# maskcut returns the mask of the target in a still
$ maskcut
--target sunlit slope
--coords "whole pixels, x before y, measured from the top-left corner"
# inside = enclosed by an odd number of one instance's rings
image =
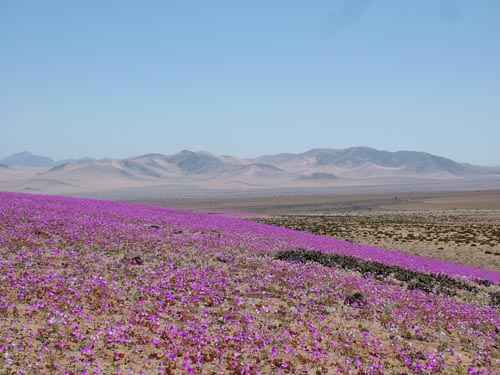
[[[7,193],[0,195],[0,346],[0,373],[100,374],[119,373],[127,374],[176,373],[249,373],[351,373],[374,374],[426,373],[498,373],[500,353],[498,345],[500,314],[497,306],[499,273],[389,251],[227,217],[163,208],[122,203]],[[381,277],[324,263],[319,258],[306,261],[279,256],[298,249],[323,254],[341,254],[432,274],[438,272],[454,277],[471,288],[448,289],[445,293],[419,289],[388,274]]]

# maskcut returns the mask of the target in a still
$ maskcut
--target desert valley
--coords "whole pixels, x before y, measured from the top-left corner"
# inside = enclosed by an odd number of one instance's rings
[[[5,374],[340,374],[497,374],[500,367],[500,197],[498,169],[472,166],[421,153],[387,153],[365,148],[342,150],[315,150],[299,155],[287,154],[247,160],[185,151],[172,156],[150,155],[124,160],[78,160],[59,163],[22,154],[4,161],[2,186],[23,192],[0,192],[0,266],[1,274],[0,373]],[[89,199],[32,194],[45,193],[94,197]]]
[[[263,156],[252,159],[245,159],[232,156],[221,156],[206,152],[182,151],[173,155],[150,154],[124,159],[108,159],[96,160],[89,158],[55,161],[49,158],[22,152],[0,160],[0,189],[12,191],[126,199],[139,197],[162,198],[185,196],[196,197],[221,194],[259,195],[334,192],[343,190],[349,192],[396,190],[400,191],[445,189],[449,190],[500,187],[500,167],[484,167],[456,162],[446,158],[422,152],[402,151],[394,152],[382,151],[366,147],[353,147],[345,149],[315,149],[299,154],[287,153]]]

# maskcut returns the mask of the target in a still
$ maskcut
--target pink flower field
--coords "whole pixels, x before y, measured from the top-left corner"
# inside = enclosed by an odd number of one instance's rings
[[[494,298],[500,290],[500,273],[376,248],[224,216],[127,203],[0,192],[0,374],[73,375],[114,374],[148,375],[167,374],[500,374],[500,309]],[[426,292],[391,277],[376,277],[313,262],[296,262],[276,259],[278,253],[300,248],[319,251],[325,254],[341,254],[426,273],[448,275],[472,287],[450,293]]]

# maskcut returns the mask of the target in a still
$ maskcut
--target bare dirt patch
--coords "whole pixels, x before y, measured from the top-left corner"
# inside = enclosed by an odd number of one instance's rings
[[[423,210],[427,211],[446,210],[500,210],[500,190],[469,190],[465,191],[403,192],[392,190],[393,191],[353,193],[343,192],[332,194],[312,194],[305,192],[301,194],[271,194],[258,196],[246,195],[233,196],[228,194],[217,197],[183,198],[175,199],[142,199],[133,201],[149,204],[208,212],[216,210],[231,210],[273,215],[300,214],[333,214],[366,211],[408,211]]]

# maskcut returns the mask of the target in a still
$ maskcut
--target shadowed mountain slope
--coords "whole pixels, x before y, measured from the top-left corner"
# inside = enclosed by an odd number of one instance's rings
[[[4,164],[8,166],[51,166],[55,165],[55,161],[52,159],[47,157],[36,155],[26,151],[21,151],[23,152],[16,153],[0,160],[0,163]]]

